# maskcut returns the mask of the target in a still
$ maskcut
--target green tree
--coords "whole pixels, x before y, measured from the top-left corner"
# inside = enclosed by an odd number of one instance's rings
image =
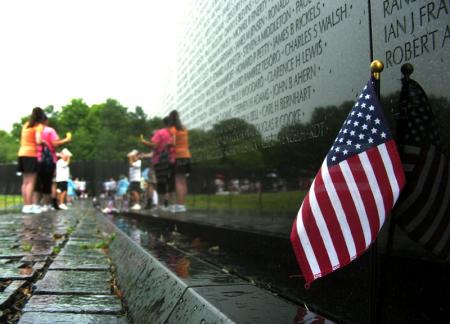
[[[16,160],[17,156],[18,146],[19,148],[18,142],[15,138],[6,132],[1,130],[0,131],[0,162],[12,162]]]
[[[52,126],[56,128],[57,125],[58,131],[62,134],[70,131],[76,134],[76,131],[84,126],[90,109],[88,105],[81,99],[72,99],[70,103],[62,107],[61,112],[56,113],[57,121],[54,125],[52,122]]]
[[[89,106],[81,99],[72,99],[69,104],[63,106],[60,112],[51,105],[47,106],[44,110],[49,118],[49,125],[55,128],[61,137],[65,137],[66,132],[72,132],[73,140],[68,146],[74,155],[74,160],[78,161],[97,160],[114,161],[123,160],[129,150],[140,147],[139,138],[141,134],[148,138],[155,129],[161,128],[161,118],[157,117],[149,118],[142,108],[138,106],[132,111],[114,99],[107,99],[106,102]],[[28,116],[21,118],[20,122],[14,124],[11,134],[12,139],[18,141],[23,123],[28,120]],[[7,148],[7,141],[2,139],[0,149],[3,153]]]

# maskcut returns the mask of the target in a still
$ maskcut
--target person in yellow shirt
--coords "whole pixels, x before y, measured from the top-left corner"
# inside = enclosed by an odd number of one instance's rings
[[[44,127],[43,123],[46,118],[44,111],[40,107],[35,107],[32,111],[32,113],[29,119],[22,127],[20,141],[20,147],[18,153],[18,171],[23,174],[21,190],[23,201],[22,213],[40,213],[41,211],[39,206],[32,204],[33,200],[33,193],[36,181],[38,169],[37,152],[37,146],[42,144],[41,133]]]
[[[176,198],[176,204],[173,212],[186,212],[185,200],[188,191],[187,178],[190,172],[190,166],[191,154],[189,148],[189,142],[188,131],[181,122],[178,112],[174,109],[169,115],[169,125],[171,126],[170,130],[174,139],[175,153],[175,176]]]

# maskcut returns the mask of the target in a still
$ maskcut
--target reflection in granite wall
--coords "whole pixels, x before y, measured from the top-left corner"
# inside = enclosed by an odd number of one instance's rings
[[[450,120],[450,71],[448,67],[450,63],[450,4],[448,0],[409,1],[386,0],[381,2],[372,2],[372,27],[374,56],[383,60],[386,68],[383,74],[382,96],[387,96],[391,94],[399,94],[401,86],[401,66],[406,63],[413,64],[414,72],[411,77],[422,85],[430,100],[430,104],[436,116],[441,129],[447,151],[450,147],[450,132],[448,128]],[[388,103],[388,107],[394,111],[398,109],[398,100],[396,98]]]
[[[330,3],[319,1],[256,1],[196,1],[193,18],[186,30],[186,36],[181,44],[176,96],[174,105],[183,115],[184,122],[191,128],[210,129],[215,122],[231,118],[239,118],[255,126],[264,138],[275,137],[282,127],[301,122],[309,122],[315,108],[343,102],[353,98],[368,75],[367,66],[370,61],[368,17],[367,5],[356,1],[341,1]],[[347,87],[336,89],[344,79]],[[352,34],[352,38],[339,36]]]
[[[192,10],[186,23],[180,48],[175,91],[169,94],[166,111],[177,109],[184,124],[189,128],[193,165],[189,182],[191,203],[197,208],[212,210],[226,209],[243,210],[259,215],[266,211],[277,216],[280,223],[283,212],[292,221],[310,183],[353,104],[355,97],[370,76],[369,65],[372,58],[381,59],[386,64],[381,79],[381,102],[391,126],[395,134],[402,75],[400,69],[405,62],[414,66],[412,77],[424,88],[441,130],[443,150],[448,152],[450,140],[450,68],[450,2],[446,0],[394,0],[366,1],[347,0],[325,1],[303,0],[232,0],[226,1],[194,0]],[[440,261],[398,231],[392,251],[400,256],[389,262],[394,276],[387,278],[392,289],[382,293],[392,305],[384,315],[387,322],[421,321],[440,318],[449,312],[448,305],[434,298],[429,287],[434,285],[449,288],[448,263]],[[344,321],[357,322],[367,321],[370,313],[369,297],[354,287],[369,280],[369,270],[359,261],[350,266],[348,290],[340,284],[348,279],[341,273],[332,278],[326,278],[309,291],[300,291],[301,298]],[[349,315],[346,306],[335,304],[342,299],[360,309]],[[426,282],[419,273],[433,271],[431,282]],[[389,233],[384,229],[379,236],[383,247]],[[414,305],[415,311],[408,314],[409,305]],[[413,287],[423,295],[418,297]],[[295,194],[288,199],[286,192]],[[231,195],[221,201],[218,197]],[[408,273],[407,267],[416,267]],[[333,296],[324,297],[324,291]]]

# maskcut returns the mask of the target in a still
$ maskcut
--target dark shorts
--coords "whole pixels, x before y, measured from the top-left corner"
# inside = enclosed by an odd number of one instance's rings
[[[61,191],[59,192],[63,192],[67,191],[68,187],[68,182],[66,181],[60,181],[62,182],[57,182],[57,190]]]
[[[156,164],[155,167],[155,172],[157,180],[157,190],[159,194],[162,194],[175,192],[175,164],[169,164],[164,165]]]
[[[175,173],[178,174],[188,174],[192,171],[191,170],[190,158],[178,158],[180,159],[176,159],[175,168]]]
[[[171,183],[173,182],[158,182],[157,185],[157,190],[158,194],[159,194],[163,195],[167,193],[171,193],[175,191],[175,186],[172,186]]]
[[[36,157],[32,157],[20,156],[22,157],[18,157],[18,171],[22,173],[37,173],[38,171],[38,162]]]
[[[51,165],[45,166],[40,163],[39,164],[39,168],[38,175],[35,188],[35,191],[45,194],[49,194],[51,193],[52,181],[54,174],[55,168],[55,164]]]
[[[140,182],[136,181],[132,181],[134,182],[130,182],[129,192],[130,190],[130,192],[134,191],[140,193],[142,192],[141,186]]]

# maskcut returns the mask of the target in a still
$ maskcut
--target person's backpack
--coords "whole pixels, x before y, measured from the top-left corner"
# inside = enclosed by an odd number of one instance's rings
[[[53,171],[54,167],[54,164],[53,157],[50,150],[47,146],[43,146],[42,150],[41,165],[42,171],[46,171],[49,172]]]

